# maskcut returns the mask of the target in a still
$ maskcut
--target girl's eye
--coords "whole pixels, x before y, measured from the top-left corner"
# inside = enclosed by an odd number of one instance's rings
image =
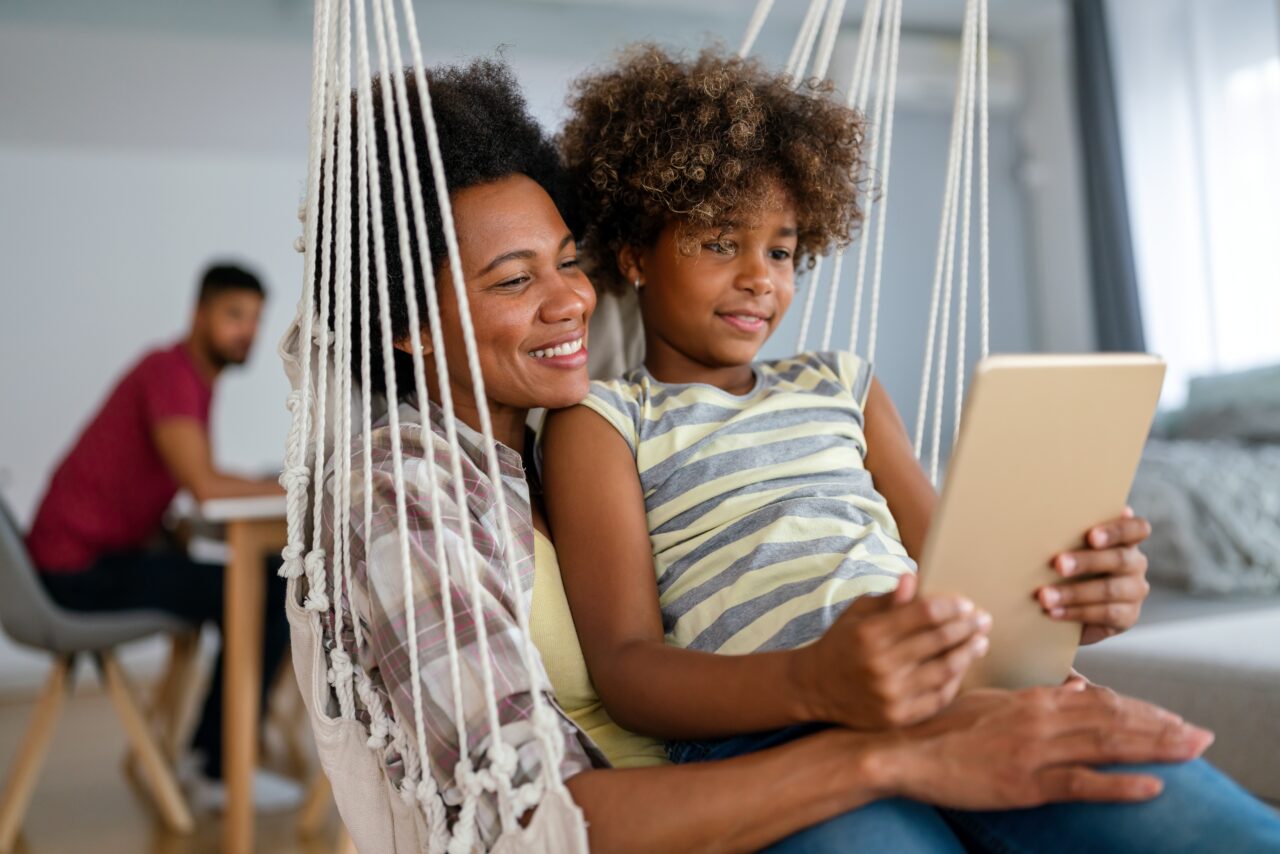
[[[515,278],[497,283],[493,287],[498,289],[513,290],[525,285],[529,280],[528,276],[523,275]]]
[[[580,265],[578,259],[575,257],[562,261],[560,265],[561,269],[567,269],[576,268]]]
[[[781,261],[788,260],[792,257],[792,251],[788,249],[783,249],[775,249],[771,251],[771,257],[775,260]]]
[[[704,244],[703,247],[719,254],[730,255],[735,254],[737,247],[732,241],[715,241]]]

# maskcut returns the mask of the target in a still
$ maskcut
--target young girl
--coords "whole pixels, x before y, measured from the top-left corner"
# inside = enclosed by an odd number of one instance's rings
[[[911,451],[901,420],[865,361],[850,353],[808,353],[768,363],[754,360],[793,300],[796,270],[833,245],[846,245],[863,216],[855,201],[863,139],[861,119],[812,85],[804,92],[753,62],[708,52],[689,62],[643,46],[611,70],[580,80],[562,146],[578,184],[587,227],[582,244],[597,281],[636,289],[645,328],[645,365],[621,380],[595,384],[583,405],[551,414],[543,438],[546,501],[570,605],[593,680],[610,714],[623,726],[667,738],[677,761],[747,752],[794,734],[793,725],[824,722],[864,728],[907,725],[930,717],[951,700],[969,663],[986,651],[989,618],[961,598],[915,599],[913,573],[936,497]],[[1100,634],[1131,626],[1145,590],[1140,571],[1127,567],[1108,593],[1078,584],[1046,588],[1041,599],[1054,618],[1096,623]],[[1141,540],[1139,519],[1113,529],[1110,546]],[[1098,571],[1092,555],[1074,554],[1058,561]],[[761,732],[771,734],[711,743],[697,739]]]

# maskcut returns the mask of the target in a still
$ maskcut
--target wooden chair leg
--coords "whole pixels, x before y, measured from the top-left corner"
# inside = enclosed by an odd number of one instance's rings
[[[191,687],[199,645],[199,629],[170,635],[171,647],[165,671],[152,694],[147,708],[146,717],[159,737],[161,746],[171,766],[176,763],[180,753]],[[140,779],[137,758],[131,747],[127,747],[123,767],[124,774],[136,785]]]
[[[297,823],[298,833],[305,838],[314,837],[322,831],[330,812],[333,802],[331,785],[323,771],[317,770],[312,776],[299,812]]]
[[[192,816],[162,749],[150,728],[126,676],[111,652],[98,653],[98,661],[113,702],[125,728],[142,773],[147,782],[165,825],[174,832],[189,833],[195,827]]]
[[[171,763],[177,760],[182,747],[193,682],[196,675],[200,635],[198,630],[171,635],[171,650],[165,677],[162,683],[164,693],[158,693],[152,711],[153,718],[161,726],[162,746]]]
[[[0,799],[0,852],[8,852],[12,850],[55,729],[57,721],[71,685],[70,672],[73,661],[72,657],[61,657],[56,660],[32,714],[31,722]]]

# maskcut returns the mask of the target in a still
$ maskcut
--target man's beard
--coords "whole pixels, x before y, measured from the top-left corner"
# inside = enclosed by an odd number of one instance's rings
[[[220,371],[228,367],[241,365],[246,363],[250,350],[246,348],[242,351],[225,351],[211,345],[206,347],[206,355],[210,362]]]

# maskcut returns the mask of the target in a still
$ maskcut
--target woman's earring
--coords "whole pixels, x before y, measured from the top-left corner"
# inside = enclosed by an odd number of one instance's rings
[[[639,291],[643,284],[642,280],[638,277],[633,281],[633,285],[635,290]]]

